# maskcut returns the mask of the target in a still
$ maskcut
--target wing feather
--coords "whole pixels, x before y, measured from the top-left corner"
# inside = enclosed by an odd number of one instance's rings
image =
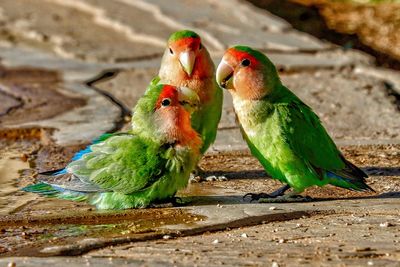
[[[345,159],[332,140],[322,125],[320,120],[316,114],[306,105],[297,99],[291,102],[277,105],[277,110],[279,114],[284,139],[290,146],[292,150],[310,166],[320,175],[322,180],[326,173],[328,177],[345,180],[345,187],[357,190],[372,190],[369,186],[364,183],[368,176],[360,169]]]
[[[60,178],[67,178],[61,184],[62,179],[55,181],[42,180],[43,182],[66,189],[76,191],[113,191],[128,194],[141,190],[147,187],[162,177],[165,172],[165,168],[166,160],[163,156],[164,149],[153,142],[148,142],[137,136],[130,134],[112,136],[103,141],[90,146],[90,151],[77,160],[72,162],[66,167],[67,173],[62,175]]]

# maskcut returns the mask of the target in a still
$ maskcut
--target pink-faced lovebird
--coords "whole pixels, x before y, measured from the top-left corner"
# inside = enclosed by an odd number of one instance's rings
[[[201,136],[203,143],[200,152],[204,154],[216,138],[218,124],[221,118],[223,97],[222,89],[217,84],[215,80],[215,69],[214,64],[207,50],[198,34],[189,30],[182,30],[174,33],[169,37],[165,51],[162,60],[158,76],[154,78],[151,84],[164,83],[171,84],[177,86],[185,86],[190,88],[198,94],[200,99],[200,106],[191,116],[192,126]]]
[[[295,196],[311,186],[323,186],[327,184],[358,191],[374,191],[364,182],[367,176],[364,172],[344,158],[322,125],[317,115],[292,92],[282,84],[274,65],[263,53],[245,46],[234,46],[226,51],[217,69],[217,81],[223,88],[228,89],[233,98],[234,109],[241,127],[242,134],[253,154],[272,177],[280,181],[286,185],[271,194],[250,194],[253,200],[258,200],[267,202],[282,201],[294,201]],[[284,195],[285,191],[291,187],[294,192]]]
[[[174,197],[176,192],[187,185],[189,177],[200,157],[201,139],[191,126],[189,109],[191,112],[199,102],[197,94],[188,88],[159,84],[139,100],[136,106],[135,111],[142,121],[132,131],[124,133],[105,134],[84,150],[77,153],[71,162],[63,170],[55,172],[48,172],[46,176],[42,175],[39,183],[25,187],[24,191],[37,193],[45,196],[76,201],[83,201],[94,205],[99,209],[117,209],[140,208],[146,207],[155,202],[167,201]]]

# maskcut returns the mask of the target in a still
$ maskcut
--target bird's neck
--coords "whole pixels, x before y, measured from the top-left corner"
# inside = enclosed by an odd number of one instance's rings
[[[234,108],[240,122],[244,128],[253,127],[264,121],[268,117],[269,117],[273,110],[273,104],[267,101],[263,100],[259,100],[243,99],[234,92],[231,92],[232,94]]]
[[[169,143],[173,143],[180,146],[187,146],[191,148],[196,151],[200,149],[201,143],[201,139],[198,134],[191,126],[190,115],[185,111],[179,108],[175,112],[174,114],[172,113],[165,114],[161,116],[162,120],[157,123],[158,130],[164,142]]]

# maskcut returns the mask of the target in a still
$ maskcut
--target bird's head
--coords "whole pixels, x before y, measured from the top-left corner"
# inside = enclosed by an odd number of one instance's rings
[[[178,87],[170,85],[165,84],[157,85],[157,86],[162,88],[155,104],[155,110],[163,109],[169,112],[175,109],[182,110],[190,116],[198,107],[200,101],[198,96],[195,91],[187,87]]]
[[[210,73],[212,75],[214,68],[213,64],[206,49],[203,45],[200,36],[191,30],[183,30],[174,33],[169,37],[160,70],[160,77],[166,76],[170,78],[169,80],[182,79],[190,79],[194,76],[199,77],[203,77]]]
[[[280,82],[276,69],[273,64],[263,53],[246,46],[235,46],[226,50],[226,51],[216,71],[216,80],[220,86],[233,92],[242,99],[246,99],[255,100],[260,99],[267,95],[271,94],[272,92]]]
[[[199,104],[199,97],[194,91],[186,87],[177,87],[170,85],[161,84],[156,87],[160,87],[161,91],[154,105],[153,116],[154,130],[167,142],[172,143],[176,142],[180,144],[201,143],[201,141],[196,132],[191,127],[190,115],[196,108]]]

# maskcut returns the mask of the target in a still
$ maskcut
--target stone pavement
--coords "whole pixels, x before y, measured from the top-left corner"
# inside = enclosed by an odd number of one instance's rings
[[[400,77],[398,72],[375,67],[373,58],[357,50],[346,50],[295,30],[285,21],[242,0],[173,1],[149,0],[113,0],[46,0],[38,2],[26,0],[2,0],[0,7],[0,98],[0,180],[4,186],[0,191],[0,256],[29,256],[29,258],[0,258],[1,263],[14,262],[19,266],[33,266],[45,263],[63,265],[128,265],[133,266],[234,265],[283,266],[316,265],[399,266],[400,128]],[[202,163],[209,172],[228,175],[230,181],[193,184],[179,194],[189,203],[181,208],[148,209],[119,212],[97,212],[87,205],[45,199],[19,192],[17,188],[32,182],[36,172],[62,167],[75,151],[103,132],[119,130],[128,126],[128,113],[157,71],[166,40],[170,33],[183,28],[189,28],[199,32],[217,64],[226,47],[239,43],[250,45],[265,52],[278,67],[284,83],[315,110],[332,136],[350,160],[366,170],[371,177],[368,181],[378,194],[353,193],[331,187],[310,189],[306,193],[320,200],[312,203],[272,204],[251,204],[241,198],[244,193],[270,191],[280,185],[265,175],[257,161],[249,155],[235,121],[230,96],[225,94],[224,111],[216,142]],[[84,255],[84,258],[54,258],[53,255]],[[30,258],[41,255],[49,258]]]

